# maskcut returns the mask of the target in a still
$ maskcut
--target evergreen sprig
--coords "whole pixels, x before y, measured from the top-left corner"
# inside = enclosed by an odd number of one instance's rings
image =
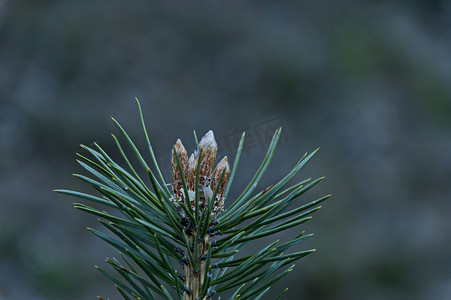
[[[150,167],[122,126],[113,118],[114,123],[148,178],[141,178],[117,138],[112,135],[119,151],[126,163],[126,167],[119,165],[96,143],[91,147],[80,145],[92,158],[77,153],[80,165],[90,173],[91,177],[78,174],[73,175],[92,186],[101,196],[63,189],[54,191],[101,204],[119,212],[120,216],[80,203],[74,203],[75,208],[100,217],[99,221],[113,235],[108,235],[95,229],[88,228],[92,233],[119,250],[122,260],[106,258],[106,262],[118,273],[114,275],[99,267],[95,267],[112,281],[124,299],[206,299],[230,290],[235,291],[230,299],[260,299],[272,285],[293,270],[295,261],[315,251],[315,249],[289,253],[290,248],[312,236],[303,231],[284,244],[276,241],[250,255],[238,257],[239,252],[247,243],[296,227],[311,219],[311,214],[321,208],[319,204],[330,197],[330,194],[298,207],[292,208],[298,198],[321,181],[323,177],[314,180],[308,179],[286,188],[288,183],[313,156],[319,149],[303,156],[289,173],[277,183],[259,192],[255,191],[271,160],[281,133],[281,129],[276,130],[262,163],[244,191],[227,207],[223,209],[223,202],[230,190],[244,145],[245,133],[241,138],[233,166],[229,172],[227,159],[216,167],[215,188],[206,189],[209,182],[202,172],[205,162],[210,154],[204,138],[199,142],[195,139],[199,150],[195,153],[196,163],[191,160],[187,163],[179,142],[173,149],[173,179],[171,192],[158,165],[146,128],[140,104],[137,99],[140,118],[150,156]],[[186,177],[190,165],[195,171],[191,173],[191,179]],[[180,191],[174,187],[175,182],[179,183]],[[280,299],[287,290],[285,289],[276,299]],[[193,191],[188,189],[194,183]]]

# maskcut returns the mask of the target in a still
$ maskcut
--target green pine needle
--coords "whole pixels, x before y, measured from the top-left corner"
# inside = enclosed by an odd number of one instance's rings
[[[276,281],[281,279],[293,270],[294,264],[287,269],[283,268],[316,251],[315,249],[287,253],[289,249],[313,235],[302,232],[283,244],[275,241],[247,256],[240,255],[240,250],[251,242],[255,249],[256,241],[293,228],[299,228],[301,224],[311,219],[311,215],[321,208],[320,204],[332,195],[327,195],[299,206],[296,201],[324,178],[309,179],[287,186],[304,165],[317,153],[318,149],[303,156],[289,173],[278,182],[260,192],[256,192],[258,185],[269,166],[282,130],[276,130],[261,165],[247,186],[236,199],[228,199],[223,212],[220,204],[228,195],[237,170],[245,139],[245,133],[241,137],[233,166],[229,172],[228,166],[216,175],[217,185],[208,192],[202,169],[209,154],[204,151],[203,140],[198,141],[196,131],[193,132],[197,148],[194,183],[187,178],[187,165],[185,154],[173,147],[173,157],[177,170],[174,176],[179,177],[182,191],[181,196],[184,202],[175,202],[174,188],[170,190],[163,176],[152,148],[139,101],[136,98],[141,123],[150,156],[150,165],[119,122],[111,118],[134,157],[128,157],[118,138],[112,135],[118,151],[124,160],[125,166],[118,164],[97,143],[92,147],[81,145],[86,154],[77,154],[79,163],[90,176],[74,174],[74,176],[90,185],[98,193],[90,194],[64,189],[54,190],[56,192],[103,205],[111,212],[103,211],[82,203],[74,203],[75,208],[99,217],[101,223],[110,234],[89,228],[92,233],[119,251],[122,260],[113,258],[105,260],[119,276],[113,275],[99,267],[95,267],[114,283],[117,290],[123,299],[205,299],[215,297],[231,289],[231,299],[261,299]],[[140,178],[132,160],[136,161],[149,178]],[[275,299],[281,299],[288,289],[284,289]],[[191,194],[188,186],[189,180],[195,187]]]

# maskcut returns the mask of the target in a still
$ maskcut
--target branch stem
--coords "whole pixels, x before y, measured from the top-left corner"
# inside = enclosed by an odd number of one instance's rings
[[[197,235],[197,232],[193,230],[193,231],[186,235],[190,245],[194,245],[192,249],[188,249],[185,251],[190,251],[193,259],[197,260],[198,270],[193,267],[191,263],[189,263],[184,267],[186,280],[185,285],[187,289],[184,294],[184,300],[198,300],[201,295],[204,282],[205,274],[207,271],[205,259],[207,255],[210,236],[207,233],[204,237],[200,237],[198,243],[194,241]],[[186,252],[184,257],[188,260],[190,255]],[[197,251],[193,250],[197,243]],[[197,257],[193,257],[195,253],[197,253]],[[206,296],[201,300],[206,300],[207,298]]]

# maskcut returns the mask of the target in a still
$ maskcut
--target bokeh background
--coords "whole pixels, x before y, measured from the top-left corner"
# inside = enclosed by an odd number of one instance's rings
[[[295,270],[268,295],[268,300],[285,287],[290,288],[285,299],[451,299],[451,183],[451,2],[443,0],[387,1],[188,1],[112,1],[2,0],[0,4],[0,300],[30,299],[94,299],[97,295],[120,300],[112,284],[94,269],[94,265],[104,266],[105,256],[117,256],[116,251],[88,232],[85,227],[101,228],[95,218],[72,208],[75,199],[52,193],[53,188],[68,188],[91,191],[70,175],[83,170],[74,162],[80,143],[90,145],[94,140],[114,153],[110,132],[117,133],[110,119],[114,115],[145,152],[144,137],[140,129],[134,96],[140,99],[157,156],[168,178],[170,148],[179,137],[191,152],[194,147],[192,129],[201,135],[209,129],[214,130],[222,155],[235,156],[230,140],[245,129],[249,137],[231,196],[237,195],[252,176],[264,155],[268,135],[261,132],[282,123],[285,132],[268,172],[260,186],[261,190],[287,173],[303,153],[321,147],[320,152],[298,176],[298,180],[325,175],[327,179],[298,201],[303,203],[329,193],[334,195],[303,229],[316,234],[299,249],[318,248],[318,252],[299,261]]]

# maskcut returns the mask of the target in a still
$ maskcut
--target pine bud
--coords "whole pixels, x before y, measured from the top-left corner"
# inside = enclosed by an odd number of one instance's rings
[[[230,174],[230,168],[229,166],[226,155],[218,164],[213,172],[212,176],[211,189],[214,190],[216,189],[217,185],[219,185],[217,192],[216,197],[213,208],[212,215],[212,220],[214,220],[221,214],[224,209],[224,203],[223,194],[229,178]],[[224,174],[220,182],[219,182],[222,172],[224,172]]]
[[[176,160],[174,150],[172,153],[171,168],[172,166],[172,183],[173,195],[171,199],[182,217],[186,216],[181,205],[190,205],[193,211],[196,206],[196,199],[195,195],[197,187],[198,195],[198,207],[202,210],[206,208],[206,205],[213,195],[214,190],[219,183],[218,190],[214,200],[211,221],[214,221],[224,209],[224,202],[223,195],[230,173],[230,168],[227,161],[227,157],[224,157],[214,169],[214,165],[218,149],[214,136],[213,131],[209,130],[200,140],[198,149],[188,158],[187,152],[180,140],[176,141],[175,150],[179,158],[185,180],[189,199],[188,200],[183,190],[182,182]],[[198,171],[200,179],[196,188],[196,177]],[[219,178],[224,170],[223,179],[219,182]],[[199,170],[196,169],[199,164]]]
[[[174,151],[173,149],[172,154],[171,164],[172,172],[172,185],[173,191],[177,196],[181,196],[183,192],[182,191],[182,182],[177,164],[177,162]],[[187,152],[180,139],[179,138],[176,142],[175,146],[175,150],[179,159],[181,167],[183,172],[182,173],[186,172],[187,166],[188,168],[188,157]]]
[[[213,172],[211,182],[211,189],[214,190],[219,182],[219,188],[218,187],[217,195],[221,195],[223,194],[230,175],[230,168],[227,160],[227,156],[225,156],[217,165]],[[219,181],[221,174],[224,170],[224,174],[220,184]]]
[[[187,189],[195,191],[195,186],[196,170],[198,162],[198,158],[194,159],[194,155],[192,154],[189,160],[187,169],[186,174],[186,179]]]
[[[199,177],[199,185],[205,186],[209,184],[208,181],[213,170],[215,160],[218,148],[214,136],[213,131],[209,130],[202,138],[199,144],[199,149],[196,154],[199,155],[201,149],[202,151],[202,155],[200,164]]]

